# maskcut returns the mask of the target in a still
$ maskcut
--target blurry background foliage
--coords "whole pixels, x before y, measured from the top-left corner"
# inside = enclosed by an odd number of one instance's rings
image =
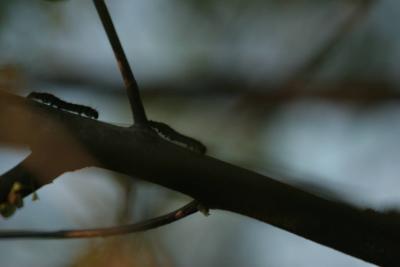
[[[184,133],[202,140],[209,148],[210,155],[304,187],[321,195],[345,199],[358,205],[378,209],[395,208],[400,204],[399,183],[399,86],[400,30],[396,23],[400,14],[400,2],[395,0],[374,1],[363,13],[358,11],[365,1],[310,0],[306,1],[185,0],[109,0],[107,3],[143,94],[145,105],[151,119],[163,121]],[[1,266],[199,266],[368,266],[368,264],[251,219],[215,210],[210,217],[196,215],[159,230],[118,238],[84,241],[1,241],[0,246]],[[125,124],[131,120],[124,88],[111,49],[91,1],[65,1],[9,0],[0,2],[0,88],[22,95],[35,91],[49,92],[71,102],[89,105],[99,110],[100,120]],[[39,191],[40,202],[30,202],[11,219],[0,221],[1,228],[29,228],[52,229],[106,226],[150,217],[183,204],[187,198],[174,192],[131,178],[97,169],[88,169],[66,174]],[[18,163],[30,151],[0,146],[0,165],[3,172]]]

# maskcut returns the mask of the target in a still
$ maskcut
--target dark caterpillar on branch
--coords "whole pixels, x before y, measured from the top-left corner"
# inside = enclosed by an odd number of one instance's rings
[[[51,94],[47,93],[45,93],[31,92],[27,97],[27,98],[46,105],[65,111],[78,114],[78,115],[83,116],[94,119],[98,119],[99,114],[96,110],[90,107],[82,105],[75,104],[64,101],[57,97]]]
[[[200,142],[192,138],[179,133],[166,124],[164,123],[153,121],[149,121],[149,124],[152,129],[162,138],[166,140],[175,144],[191,150],[201,154],[205,154],[206,152],[206,146],[205,146]]]

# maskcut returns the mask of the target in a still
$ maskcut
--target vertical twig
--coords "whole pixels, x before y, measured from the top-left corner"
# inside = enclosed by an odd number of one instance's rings
[[[146,126],[147,124],[147,117],[144,108],[143,104],[140,97],[139,88],[123,49],[121,44],[104,0],[93,0],[95,6],[113,50],[121,73],[126,87],[135,124]]]

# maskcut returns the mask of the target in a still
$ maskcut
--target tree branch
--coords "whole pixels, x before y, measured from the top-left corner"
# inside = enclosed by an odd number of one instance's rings
[[[400,248],[400,219],[396,213],[380,213],[369,210],[363,210],[348,204],[327,200],[273,179],[253,172],[177,146],[160,138],[152,131],[139,127],[122,128],[99,121],[89,119],[41,105],[7,93],[0,92],[0,141],[34,147],[62,149],[62,153],[52,155],[60,157],[71,149],[89,154],[94,160],[70,162],[67,169],[72,170],[86,166],[95,166],[138,177],[183,193],[198,200],[209,208],[227,210],[257,219],[342,252],[381,266],[397,266],[400,259],[398,252]],[[66,142],[66,138],[70,139],[79,149]],[[0,199],[7,197],[0,194]]]
[[[84,238],[88,238],[103,237],[133,233],[157,228],[169,224],[186,217],[198,211],[198,207],[199,203],[197,201],[193,201],[183,207],[164,215],[147,220],[138,223],[125,225],[114,227],[89,229],[73,230],[47,231],[12,230],[0,231],[0,239],[14,239],[18,238],[23,239],[61,239]]]
[[[121,44],[104,0],[93,0],[96,8],[113,50],[126,87],[131,108],[135,123],[139,125],[146,125],[147,119],[143,104],[140,97],[139,88],[123,49]]]

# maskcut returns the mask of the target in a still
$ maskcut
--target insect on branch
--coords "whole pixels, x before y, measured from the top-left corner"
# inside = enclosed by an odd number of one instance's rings
[[[167,128],[171,134],[178,137],[170,139],[189,143],[188,148],[198,148],[199,153],[205,153],[205,146],[195,140],[177,133],[164,124],[148,121],[145,112],[141,99],[138,86],[126,57],[107,8],[103,0],[93,0],[113,50],[126,86],[133,116],[135,124],[140,127],[149,128],[154,124],[159,125],[163,125],[163,129]],[[47,231],[16,230],[10,231],[0,231],[0,238],[78,238],[104,236],[115,235],[148,230],[168,224],[194,213],[202,209],[202,207],[197,201],[193,201],[183,207],[171,213],[148,220],[134,224],[119,226],[115,227],[77,230]],[[13,168],[13,172],[7,172],[2,180],[3,184],[3,191],[5,190],[10,193],[3,194],[7,198],[2,200],[0,207],[0,212],[5,216],[10,216],[14,213],[15,209],[22,206],[22,198],[34,191],[36,187],[30,187],[25,184],[27,184],[40,179],[26,172],[22,163]],[[68,112],[73,112],[96,120],[99,117],[97,111],[89,107],[66,102],[55,96],[47,93],[41,93],[33,92],[28,95],[28,99],[30,99],[41,104]],[[64,171],[58,170],[54,176],[53,179]],[[9,173],[18,175],[8,177]],[[4,180],[5,176],[10,179]],[[18,188],[12,190],[9,188]],[[14,181],[15,177],[18,181]]]

